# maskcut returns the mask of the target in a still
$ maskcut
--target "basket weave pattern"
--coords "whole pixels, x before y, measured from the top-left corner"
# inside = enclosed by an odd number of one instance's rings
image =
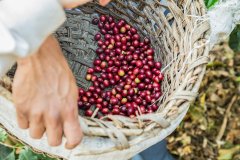
[[[109,115],[108,118],[113,121],[108,121],[91,118],[81,117],[81,126],[85,135],[89,136],[108,137],[115,143],[116,147],[104,150],[96,154],[109,152],[113,150],[119,150],[128,148],[135,144],[142,142],[149,135],[154,136],[165,128],[171,127],[171,122],[179,115],[187,110],[191,102],[195,100],[201,82],[205,71],[205,66],[208,61],[208,46],[206,45],[208,36],[209,25],[207,21],[199,20],[199,17],[205,15],[205,8],[202,0],[191,0],[187,1],[181,0],[169,0],[165,3],[155,0],[148,1],[142,0],[120,0],[112,2],[106,9],[93,2],[74,10],[67,10],[67,21],[55,34],[59,41],[65,55],[75,75],[79,87],[86,89],[91,85],[85,79],[87,68],[92,66],[93,61],[96,56],[95,52],[97,45],[94,39],[94,35],[98,32],[98,28],[91,24],[92,19],[100,14],[105,14],[110,15],[118,19],[125,19],[128,23],[137,28],[141,35],[150,37],[155,53],[155,60],[163,62],[163,70],[165,78],[162,84],[163,95],[156,103],[160,106],[158,112],[151,114],[138,116],[135,120],[126,117]]]
[[[111,5],[108,9],[97,6],[93,3],[80,8],[80,10],[67,11],[68,15],[68,20],[57,32],[57,36],[63,49],[65,55],[68,59],[71,67],[77,79],[79,86],[86,89],[90,84],[84,79],[85,77],[87,68],[91,66],[96,55],[94,52],[96,49],[96,42],[94,42],[94,36],[99,29],[91,24],[91,20],[96,16],[96,13],[111,15],[118,19],[122,18],[142,32],[141,35],[150,37],[155,50],[155,59],[161,61],[165,67],[165,79],[163,83],[163,89],[164,95],[157,104],[161,106],[157,114],[139,116],[136,120],[118,116],[108,116],[113,122],[106,122],[101,120],[84,118],[84,125],[87,135],[100,136],[109,136],[117,145],[121,149],[129,147],[128,136],[140,136],[143,132],[147,132],[157,128],[165,128],[169,126],[172,118],[176,117],[180,113],[196,98],[199,85],[201,81],[204,70],[204,65],[208,60],[205,50],[205,46],[199,49],[193,49],[194,45],[204,45],[204,33],[208,28],[203,28],[191,15],[202,15],[204,11],[199,2],[193,1],[188,4],[178,2],[177,4],[170,0],[166,7],[157,0],[149,2],[128,0],[130,1],[117,1]],[[151,120],[151,122],[147,121],[143,122],[145,120]]]

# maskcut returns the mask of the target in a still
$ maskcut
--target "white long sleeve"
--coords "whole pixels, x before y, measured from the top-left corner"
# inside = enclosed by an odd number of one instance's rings
[[[17,58],[26,56],[30,54],[35,52],[46,38],[49,35],[55,31],[65,20],[65,14],[63,9],[58,0],[4,0],[0,2],[0,77],[4,75],[9,68],[16,62]]]

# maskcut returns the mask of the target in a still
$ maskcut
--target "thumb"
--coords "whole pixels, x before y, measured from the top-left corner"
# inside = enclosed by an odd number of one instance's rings
[[[104,6],[108,4],[111,0],[99,0],[100,4],[100,5]]]
[[[77,7],[78,6],[82,5],[88,2],[91,2],[93,0],[60,0],[60,1],[64,8],[68,8],[68,9]]]

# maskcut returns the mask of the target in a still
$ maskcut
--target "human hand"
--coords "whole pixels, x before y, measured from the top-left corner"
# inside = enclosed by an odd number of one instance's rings
[[[60,0],[61,4],[65,7],[63,8],[73,8],[84,4],[93,0]],[[99,0],[100,5],[104,6],[108,4],[111,0]]]
[[[46,130],[49,145],[54,146],[61,145],[63,133],[66,137],[67,141],[65,147],[71,149],[79,144],[83,136],[78,119],[78,109],[77,105],[78,93],[78,89],[73,75],[64,57],[57,41],[53,36],[49,36],[37,53],[18,61],[18,65],[13,84],[13,97],[16,108],[18,121],[20,128],[25,129],[29,128],[30,136],[36,139],[40,139]]]

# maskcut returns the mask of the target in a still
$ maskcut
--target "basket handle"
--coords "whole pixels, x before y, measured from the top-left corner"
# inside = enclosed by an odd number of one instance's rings
[[[211,9],[208,13],[210,20],[211,30],[210,42],[211,48],[217,43],[222,40],[228,37],[235,27],[236,25],[240,23],[240,1],[238,0],[220,0],[220,1],[215,7]]]

